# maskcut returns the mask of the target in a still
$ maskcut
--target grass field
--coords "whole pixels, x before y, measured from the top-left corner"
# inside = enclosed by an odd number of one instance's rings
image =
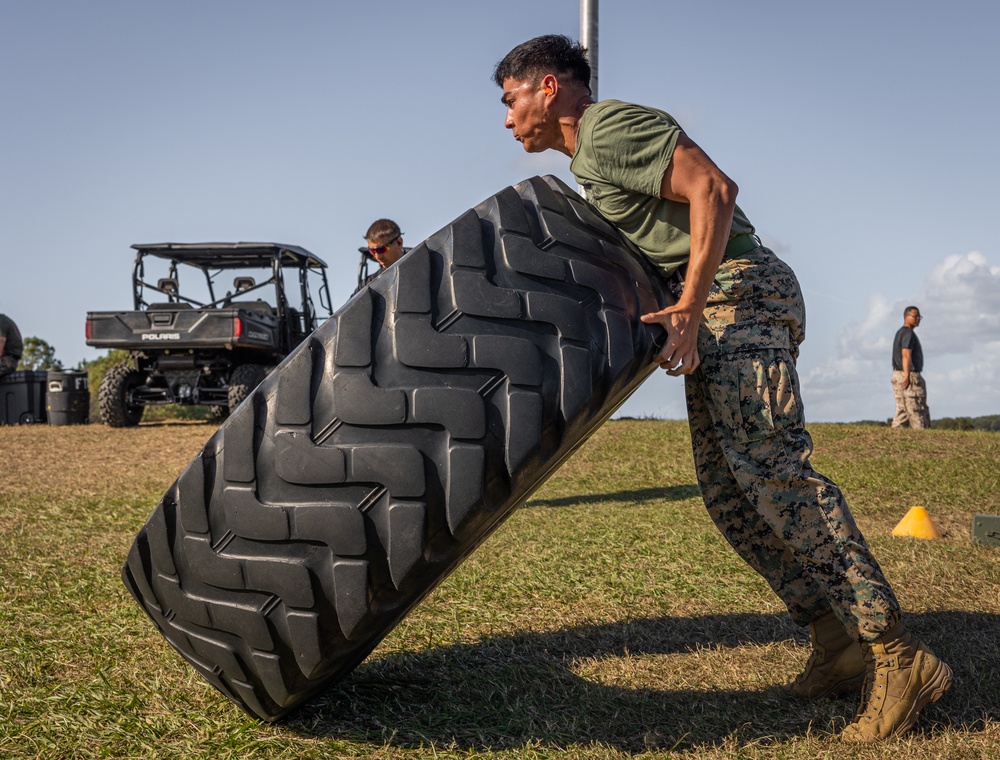
[[[844,487],[857,518],[907,611],[906,620],[955,669],[956,685],[940,702],[929,707],[910,737],[859,751],[842,745],[834,734],[855,712],[853,699],[806,703],[786,697],[779,686],[798,671],[808,654],[807,637],[789,622],[776,598],[722,541],[703,510],[695,484],[685,422],[615,421],[607,424],[477,552],[422,603],[352,675],[281,723],[267,726],[249,717],[203,681],[162,639],[122,586],[118,571],[133,537],[165,490],[215,429],[207,423],[167,423],[117,431],[99,426],[0,428],[0,757],[425,758],[615,758],[668,755],[695,758],[1000,758],[1000,550],[971,543],[972,516],[1000,513],[1000,436],[990,433],[892,430],[862,425],[816,425],[814,464]],[[926,507],[946,536],[934,542],[890,537],[893,526],[915,504]]]

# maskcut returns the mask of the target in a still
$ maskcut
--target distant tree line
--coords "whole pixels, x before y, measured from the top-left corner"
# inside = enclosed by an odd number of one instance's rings
[[[957,430],[976,430],[994,432],[1000,432],[1000,415],[987,415],[989,416],[947,418],[933,419],[931,426],[934,429]]]
[[[55,348],[49,345],[45,340],[32,336],[26,336],[23,341],[23,352],[18,365],[17,370],[40,371],[59,371],[63,369],[63,365],[55,356]]]
[[[975,417],[951,417],[932,419],[930,428],[940,430],[952,430],[1000,432],[1000,414]],[[873,420],[863,420],[851,424],[879,426],[890,426],[891,418],[885,421]]]
[[[105,372],[113,366],[128,363],[131,357],[127,351],[112,349],[104,356],[91,361],[82,360],[76,369],[87,371],[91,395],[91,420],[98,420],[97,397],[99,386]],[[47,370],[60,371],[64,366],[55,356],[55,349],[44,340],[36,337],[25,337],[24,350],[18,369],[25,370]],[[951,430],[1000,432],[1000,414],[976,417],[962,417],[933,419],[931,425],[932,429]],[[185,419],[209,419],[209,411],[200,407],[170,406],[147,409],[145,420],[178,418]],[[891,423],[891,419],[887,421],[863,420],[852,424],[886,426]],[[645,416],[641,417],[624,417],[621,419],[635,419],[654,420],[659,418]]]

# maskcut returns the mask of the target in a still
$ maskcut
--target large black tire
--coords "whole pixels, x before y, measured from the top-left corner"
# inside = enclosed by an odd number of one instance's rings
[[[131,427],[139,425],[145,407],[132,402],[131,397],[132,390],[142,384],[142,373],[137,369],[128,365],[118,365],[107,370],[102,379],[98,393],[98,405],[101,421],[106,425],[112,427]]]
[[[555,178],[533,178],[490,198],[414,249],[348,303],[289,356],[219,430],[166,494],[134,541],[122,573],[127,586],[167,639],[207,680],[253,715],[272,721],[351,671],[404,616],[533,492],[653,371],[654,334],[638,316],[670,301],[657,271],[586,203]]]
[[[235,367],[231,374],[228,387],[228,413],[232,414],[236,409],[266,377],[267,373],[263,366],[255,364],[243,364]]]

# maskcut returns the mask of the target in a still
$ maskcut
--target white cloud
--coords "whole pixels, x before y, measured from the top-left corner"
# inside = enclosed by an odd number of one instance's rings
[[[1000,372],[1000,267],[992,265],[981,252],[950,255],[935,264],[918,293],[894,298],[878,293],[870,296],[864,317],[840,330],[834,355],[803,378],[810,419],[848,421],[863,419],[886,419],[892,414],[893,404],[889,381],[892,338],[902,324],[904,307],[918,305],[924,318],[918,332],[925,355],[925,374],[932,416],[975,416],[1000,413],[1000,385],[992,381]]]
[[[974,353],[986,345],[1000,340],[1000,267],[991,266],[984,255],[976,251],[963,255],[951,255],[936,265],[927,280],[919,297],[926,306],[921,305],[921,314],[927,313],[921,326],[926,353],[932,348],[940,355]]]

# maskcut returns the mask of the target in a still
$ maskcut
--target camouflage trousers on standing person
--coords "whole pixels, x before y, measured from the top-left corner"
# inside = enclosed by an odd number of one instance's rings
[[[0,358],[0,378],[15,371],[19,363],[19,357],[8,355],[2,355]]]
[[[914,429],[924,429],[931,427],[925,382],[919,372],[911,372],[908,387],[903,390],[902,383],[905,376],[903,372],[894,370],[891,379],[896,405],[895,413],[891,425],[893,427],[910,427]]]
[[[798,344],[804,336],[804,309],[798,283],[791,269],[766,248],[758,248],[738,260],[724,260],[707,306],[698,343],[703,362],[686,380],[688,414],[699,486],[708,511],[719,530],[745,561],[765,579],[787,607],[794,622],[804,626],[832,610],[850,635],[860,641],[873,641],[899,621],[899,603],[856,524],[839,486],[811,468],[812,439],[806,429],[795,361]]]

